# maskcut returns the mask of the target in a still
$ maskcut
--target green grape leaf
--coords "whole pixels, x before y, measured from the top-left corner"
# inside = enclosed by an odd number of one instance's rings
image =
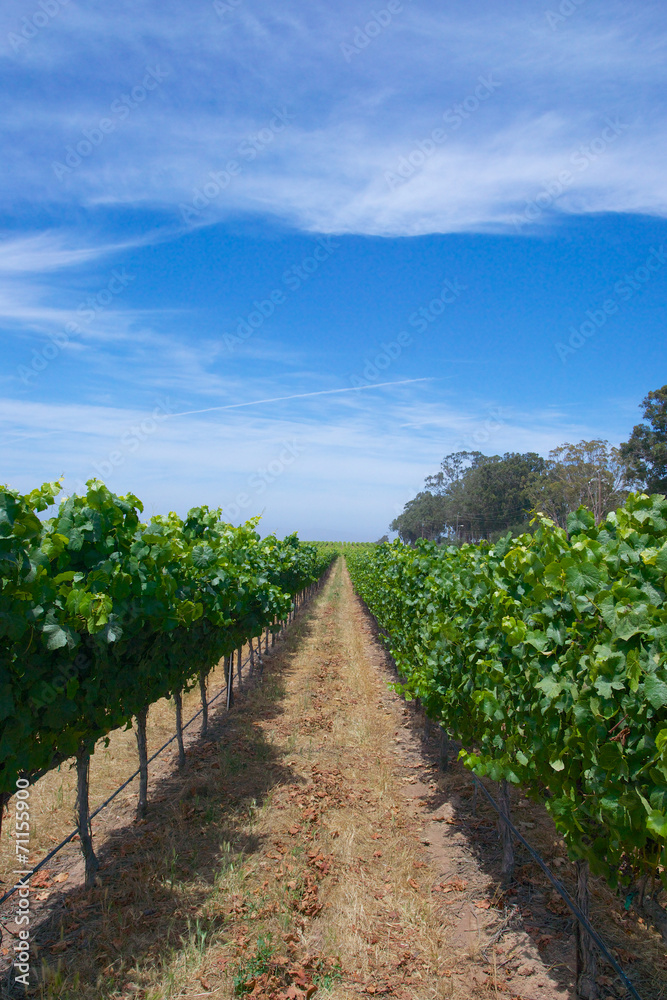
[[[576,511],[570,512],[567,516],[567,530],[569,535],[572,536],[589,531],[595,528],[595,520],[591,512],[587,510],[583,507],[579,507]]]
[[[596,755],[598,763],[604,770],[611,771],[618,767],[622,759],[622,752],[617,742],[609,742],[602,745],[598,750]]]
[[[60,625],[53,621],[47,621],[42,628],[43,633],[46,638],[46,647],[50,650],[55,650],[63,647],[68,644],[68,633]]]
[[[647,699],[654,708],[657,709],[667,704],[667,684],[654,675],[646,675],[644,682],[644,691]]]
[[[535,684],[535,687],[543,692],[549,699],[554,700],[562,693],[563,685],[560,681],[551,675],[547,675],[540,680]]]
[[[582,592],[590,591],[596,592],[600,587],[603,577],[600,571],[593,563],[587,562],[580,562],[566,568],[566,582],[569,588],[578,596],[584,596]]]

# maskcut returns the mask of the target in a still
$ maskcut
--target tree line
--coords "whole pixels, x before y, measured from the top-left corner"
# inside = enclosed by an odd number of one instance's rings
[[[648,393],[642,403],[644,421],[634,427],[628,441],[616,448],[599,439],[562,444],[545,458],[533,452],[487,456],[478,451],[460,451],[444,456],[438,472],[426,478],[424,490],[406,504],[403,511],[389,526],[404,542],[413,543],[419,538],[452,543],[494,541],[509,530],[518,533],[528,530],[532,512],[541,511],[565,529],[568,514],[583,504],[592,512],[597,523],[623,503],[630,492],[667,493],[667,385]]]

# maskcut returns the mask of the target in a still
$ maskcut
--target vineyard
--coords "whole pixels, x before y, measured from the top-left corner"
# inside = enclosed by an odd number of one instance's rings
[[[636,495],[599,525],[583,507],[569,518],[567,533],[541,517],[534,533],[488,545],[443,548],[421,540],[413,549],[397,542],[347,556],[354,585],[387,634],[389,647],[404,681],[402,692],[421,701],[427,714],[462,744],[463,763],[477,775],[519,786],[545,805],[580,868],[583,903],[586,897],[586,866],[613,886],[620,884],[644,895],[667,877],[667,502],[663,495]]]
[[[422,977],[438,984],[455,964],[445,932],[456,923],[436,903],[438,890],[466,899],[467,880],[422,881],[418,826],[401,814],[399,789],[386,807],[397,730],[379,688],[387,685],[360,651],[365,628],[352,585],[374,617],[399,675],[394,690],[426,714],[426,737],[440,731],[451,778],[456,786],[452,749],[486,794],[493,789],[501,815],[501,897],[477,873],[473,901],[492,917],[489,948],[508,927],[502,893],[516,894],[509,788],[545,807],[575,864],[572,891],[586,921],[594,896],[589,872],[615,890],[627,912],[633,904],[661,927],[660,890],[667,885],[667,499],[637,495],[598,525],[583,507],[569,518],[567,533],[539,515],[532,533],[479,545],[311,543],[258,535],[256,519],[236,528],[207,507],[141,521],[142,505],[135,496],[115,496],[99,481],[90,481],[86,495],[66,498],[55,508],[59,484],[47,484],[25,496],[5,488],[0,493],[0,798],[12,802],[18,832],[25,789],[72,759],[76,766],[76,825],[85,863],[85,907],[96,907],[115,888],[93,849],[89,794],[90,762],[124,729],[136,732],[139,783],[135,828],[122,851],[140,850],[143,830],[181,845],[163,876],[164,846],[129,879],[142,887],[134,911],[118,907],[118,925],[98,955],[81,958],[91,988],[100,990],[111,950],[125,949],[125,922],[165,909],[167,938],[183,911],[183,890],[174,890],[174,871],[201,813],[174,796],[167,812],[158,793],[148,810],[147,720],[152,706],[172,700],[182,779],[207,794],[206,814],[223,828],[238,824],[237,842],[211,840],[211,870],[234,849],[229,879],[199,893],[204,902],[185,910],[206,919],[215,961],[202,949],[200,985],[215,977],[227,997],[234,971],[234,996],[296,997],[326,980],[330,991],[363,960],[368,992],[418,995]],[[366,931],[357,930],[351,913],[382,904],[393,922],[398,911],[413,933],[439,941],[433,956],[401,972],[407,951],[368,960]],[[305,947],[302,964],[269,961],[268,941],[297,922],[303,935],[325,905],[339,929],[352,926],[342,967],[332,947],[317,954]],[[264,684],[262,654],[337,559],[313,628],[270,663],[274,672]],[[258,717],[250,730],[237,713],[224,713],[227,728],[208,737],[208,677],[218,666],[228,709],[234,704],[236,667],[241,707],[256,697]],[[584,924],[576,921],[577,996],[598,997],[598,962]],[[130,937],[125,955],[100,995],[117,998],[139,992],[127,970],[135,959]],[[322,899],[328,875],[333,871],[378,872],[348,913],[342,893],[357,881],[336,877]],[[268,701],[295,655],[299,669],[284,722]],[[182,714],[200,685],[202,727],[185,757]],[[147,950],[142,989],[146,998],[190,994],[161,986]],[[264,870],[279,859],[278,881],[304,858],[305,869],[273,897]],[[461,971],[460,995],[477,996],[476,959]],[[20,833],[13,832],[19,870],[35,864]],[[261,683],[240,688],[243,648]],[[247,776],[237,784],[234,747],[247,748]],[[405,891],[430,902],[418,921]],[[231,937],[227,925],[248,920],[251,934]],[[56,956],[75,938],[54,941],[42,932]],[[262,850],[256,831],[262,823],[273,832]],[[426,770],[423,788],[427,798],[439,788]],[[242,963],[253,933],[259,957]],[[532,989],[543,990],[549,973],[537,971]],[[287,860],[285,839],[302,840]],[[282,764],[264,765],[282,746]],[[36,884],[54,887],[48,870]],[[192,863],[198,871],[203,848],[195,849]],[[266,796],[261,821],[255,796]],[[59,982],[59,966],[42,974]],[[614,965],[630,994],[639,995]],[[219,805],[208,799],[219,784]],[[377,840],[388,843],[386,861]],[[367,843],[355,842],[363,826]],[[258,893],[269,897],[258,910]]]
[[[206,707],[206,678],[224,656],[231,700],[235,650],[273,630],[290,614],[294,599],[319,578],[333,558],[333,550],[300,544],[295,534],[281,541],[272,536],[260,540],[253,520],[238,528],[222,521],[221,511],[195,507],[183,520],[172,513],[141,522],[142,503],[134,496],[117,497],[98,481],[90,481],[86,495],[64,499],[53,518],[37,517],[54,504],[60,484],[47,484],[25,496],[3,487],[0,499],[0,805],[17,790],[17,780],[24,787],[69,758],[76,757],[79,780],[78,825],[89,883],[97,870],[89,830],[87,777],[90,755],[97,741],[135,719],[142,777],[138,813],[145,813],[147,788],[146,717],[150,705],[162,698],[173,697],[176,705],[177,733],[182,754],[181,698],[198,681]],[[17,859],[25,867],[28,858],[21,858],[17,840]]]

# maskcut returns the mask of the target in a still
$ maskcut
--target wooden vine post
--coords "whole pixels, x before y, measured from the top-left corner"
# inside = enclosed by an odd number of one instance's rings
[[[176,711],[176,735],[178,747],[178,765],[180,769],[184,768],[186,762],[183,738],[182,717],[182,693],[179,689],[174,695]]]
[[[88,889],[94,885],[96,874],[99,868],[99,863],[93,849],[92,832],[89,804],[89,773],[91,752],[89,744],[82,741],[76,757],[77,781],[76,818],[78,832],[85,864],[85,885]]]
[[[226,707],[229,710],[233,704],[233,691],[234,653],[225,657],[225,673],[227,685],[227,694]]]
[[[148,708],[146,707],[136,715],[136,734],[139,762],[140,778],[136,817],[139,820],[145,818],[147,809],[148,767],[147,744],[146,729]]]
[[[499,823],[502,846],[502,855],[501,874],[504,880],[509,880],[513,873],[515,860],[512,833],[507,820],[511,819],[510,784],[504,779],[499,785],[499,800],[500,814]]]
[[[448,770],[449,764],[449,739],[446,730],[442,727],[440,727],[440,740],[439,763],[439,769],[444,772]]]
[[[431,721],[425,709],[423,710],[424,721],[423,738],[426,743],[430,739],[431,731]]]
[[[592,939],[578,920],[576,926],[576,952],[577,994],[585,1000],[594,1000],[598,995],[596,980],[597,970],[596,954]],[[589,865],[587,860],[577,860],[576,864],[577,884],[576,902],[584,917],[589,919],[590,913]]]
[[[201,735],[203,736],[207,735],[208,729],[208,708],[207,685],[207,672],[203,668],[199,673],[199,683],[202,708],[202,718]]]

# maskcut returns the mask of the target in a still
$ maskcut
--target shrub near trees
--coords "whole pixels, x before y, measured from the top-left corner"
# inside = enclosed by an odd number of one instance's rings
[[[547,460],[533,452],[486,456],[479,452],[458,452],[445,456],[437,473],[426,478],[424,490],[406,504],[404,510],[389,526],[403,541],[413,544],[418,538],[459,543],[498,539],[509,530],[514,534],[528,531],[532,511],[541,511],[562,528],[566,528],[568,515],[582,506],[589,508],[597,524],[624,502],[631,490],[653,493],[667,493],[667,389],[667,385],[647,395],[642,404],[646,422],[635,426],[629,441],[616,448],[599,439],[565,444],[551,451]]]

